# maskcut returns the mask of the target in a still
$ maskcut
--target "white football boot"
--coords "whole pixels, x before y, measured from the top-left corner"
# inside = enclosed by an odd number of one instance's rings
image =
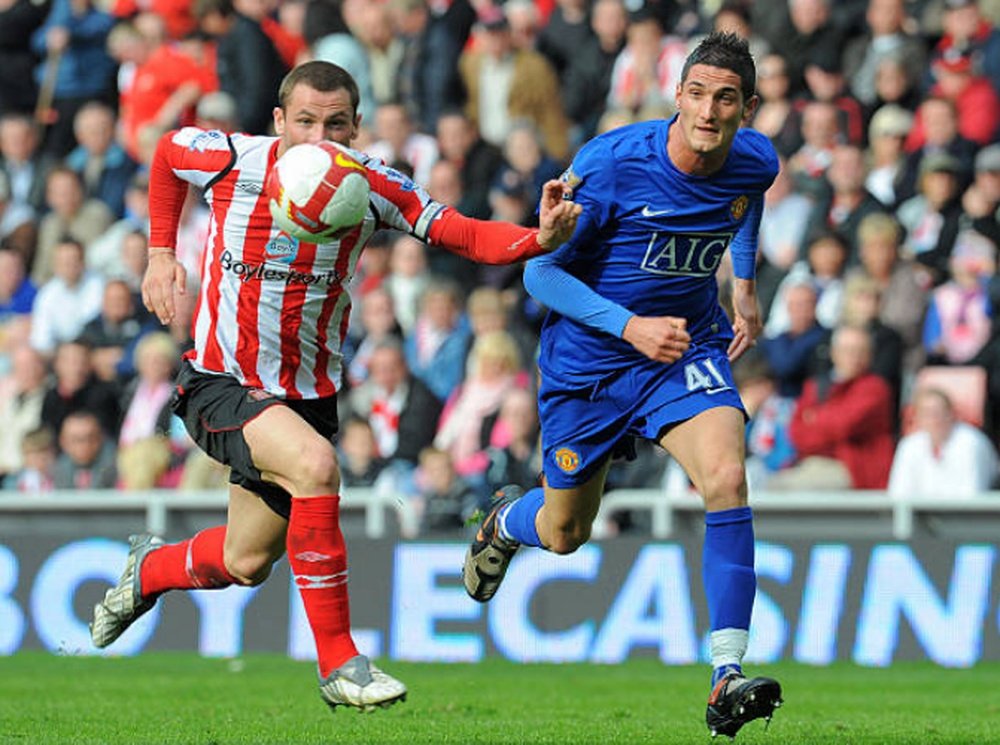
[[[357,655],[332,672],[327,678],[320,680],[320,693],[327,705],[334,709],[338,706],[351,706],[367,712],[380,708],[387,708],[399,701],[404,701],[408,691],[405,685],[382,671],[363,655]]]
[[[117,585],[107,590],[103,601],[94,606],[94,620],[90,625],[93,644],[100,649],[106,647],[116,640],[131,624],[154,606],[159,595],[143,599],[140,589],[140,567],[147,554],[163,545],[163,540],[148,534],[140,534],[129,536],[129,551],[125,568]]]

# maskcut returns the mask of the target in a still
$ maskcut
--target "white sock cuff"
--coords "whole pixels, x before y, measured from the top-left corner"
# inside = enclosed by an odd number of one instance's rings
[[[749,636],[748,630],[733,628],[727,628],[710,632],[710,649],[711,661],[713,668],[717,668],[728,665],[741,665],[747,649]]]

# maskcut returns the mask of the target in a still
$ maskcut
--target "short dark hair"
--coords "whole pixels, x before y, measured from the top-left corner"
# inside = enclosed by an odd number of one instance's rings
[[[747,40],[733,33],[721,32],[711,32],[686,59],[681,76],[681,84],[685,82],[691,67],[700,64],[727,69],[739,75],[741,82],[741,91],[745,104],[755,94],[756,84],[756,73],[755,64]]]
[[[314,60],[298,65],[285,75],[279,88],[279,104],[284,110],[295,86],[302,84],[321,92],[330,92],[342,89],[346,90],[349,94],[352,107],[356,117],[360,103],[360,94],[357,84],[351,75],[343,68],[330,62],[319,60]]]

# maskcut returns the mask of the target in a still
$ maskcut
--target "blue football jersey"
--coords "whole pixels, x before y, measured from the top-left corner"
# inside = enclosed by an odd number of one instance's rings
[[[710,176],[694,176],[678,170],[667,156],[667,137],[673,119],[639,123],[617,129],[596,138],[581,149],[563,178],[575,189],[573,199],[584,208],[572,239],[547,257],[599,294],[640,316],[684,316],[694,344],[713,338],[723,342],[732,337],[732,326],[719,304],[716,271],[727,249],[731,248],[737,276],[752,277],[764,193],[778,172],[778,158],[768,138],[751,129],[739,129],[724,166]],[[628,366],[652,362],[623,340],[551,311],[543,324],[540,365],[544,374],[569,383],[592,382]]]

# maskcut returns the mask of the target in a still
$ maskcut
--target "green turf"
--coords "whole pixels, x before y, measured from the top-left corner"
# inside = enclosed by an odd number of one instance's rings
[[[708,671],[703,667],[666,668],[649,659],[616,666],[564,665],[523,665],[493,660],[478,665],[384,664],[385,668],[408,683],[410,699],[390,710],[367,714],[340,709],[333,715],[318,697],[313,666],[276,656],[252,656],[236,661],[202,659],[190,654],[148,654],[133,658],[108,659],[48,656],[37,652],[0,658],[0,743],[102,743],[107,745],[145,743],[436,743],[710,743],[703,721]],[[970,670],[946,670],[927,664],[901,664],[885,670],[843,665],[821,669],[787,664],[754,669],[780,678],[787,701],[766,733],[760,721],[745,727],[737,743],[1000,743],[1000,664],[982,665]]]

